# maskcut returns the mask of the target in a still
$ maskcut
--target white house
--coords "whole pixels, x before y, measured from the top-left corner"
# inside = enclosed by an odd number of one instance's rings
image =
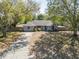
[[[42,31],[53,31],[53,23],[51,21],[47,20],[33,20],[35,21],[31,21],[26,24],[23,26],[25,32],[26,31],[34,31],[38,30],[39,32],[39,30]]]

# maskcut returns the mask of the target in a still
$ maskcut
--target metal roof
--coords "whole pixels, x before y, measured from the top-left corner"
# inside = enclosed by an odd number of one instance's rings
[[[53,24],[51,21],[47,20],[35,20],[30,22],[29,21],[26,25],[25,23],[25,26],[52,26]]]
[[[28,23],[23,26],[37,26],[31,22],[28,22]]]

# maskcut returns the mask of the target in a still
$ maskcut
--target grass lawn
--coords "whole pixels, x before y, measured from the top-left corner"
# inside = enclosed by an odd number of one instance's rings
[[[6,49],[15,41],[16,41],[16,40],[18,37],[19,36],[22,34],[19,32],[9,32],[8,31],[7,36],[6,38],[0,38],[0,52],[2,52]],[[1,33],[1,35],[2,35],[2,34]]]

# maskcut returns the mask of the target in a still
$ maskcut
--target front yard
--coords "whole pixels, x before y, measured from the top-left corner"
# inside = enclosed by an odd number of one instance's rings
[[[36,57],[36,59],[79,59],[79,42],[77,41],[75,41],[75,45],[73,46],[71,45],[72,33],[67,31],[65,32],[66,31],[61,32],[63,31],[59,32],[50,32],[49,34],[49,32],[45,34],[38,38],[41,40],[37,40],[35,43],[35,44],[31,50],[32,50],[32,53],[35,53]],[[79,40],[79,37],[78,38]]]
[[[51,58],[56,59],[65,59],[63,58],[68,59],[79,59],[79,42],[75,40],[75,45],[73,46],[71,45],[72,33],[73,32],[67,31],[62,31],[58,32],[24,32],[24,34],[21,32],[14,32],[8,33],[8,37],[6,38],[5,39],[7,40],[2,40],[4,41],[0,42],[0,52],[2,52],[6,50],[8,47],[9,49],[9,47],[13,42],[17,42],[15,41],[19,39],[16,39],[21,36],[21,40],[27,41],[27,35],[29,39],[28,38],[28,42],[27,46],[24,47],[27,47],[26,50],[24,49],[26,48],[21,48],[22,49],[21,54],[22,52],[23,54],[23,56],[21,55],[22,58],[24,55],[24,58],[27,58],[25,56],[27,56],[28,57],[26,54],[28,53],[24,51],[28,50],[26,51],[30,51],[29,54],[30,55],[34,54],[35,57],[33,58],[40,59],[53,59]],[[18,53],[13,55],[17,56],[19,59],[18,55],[16,55],[20,53],[20,50],[19,48],[19,52],[15,51],[15,53]],[[23,34],[23,39],[22,37]],[[3,39],[5,38],[1,38]],[[79,40],[79,37],[78,38]]]

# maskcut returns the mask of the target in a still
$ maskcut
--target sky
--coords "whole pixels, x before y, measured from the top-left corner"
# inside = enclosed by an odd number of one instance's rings
[[[45,11],[47,8],[47,1],[45,0],[35,0],[36,2],[40,4],[40,13],[45,13]]]

